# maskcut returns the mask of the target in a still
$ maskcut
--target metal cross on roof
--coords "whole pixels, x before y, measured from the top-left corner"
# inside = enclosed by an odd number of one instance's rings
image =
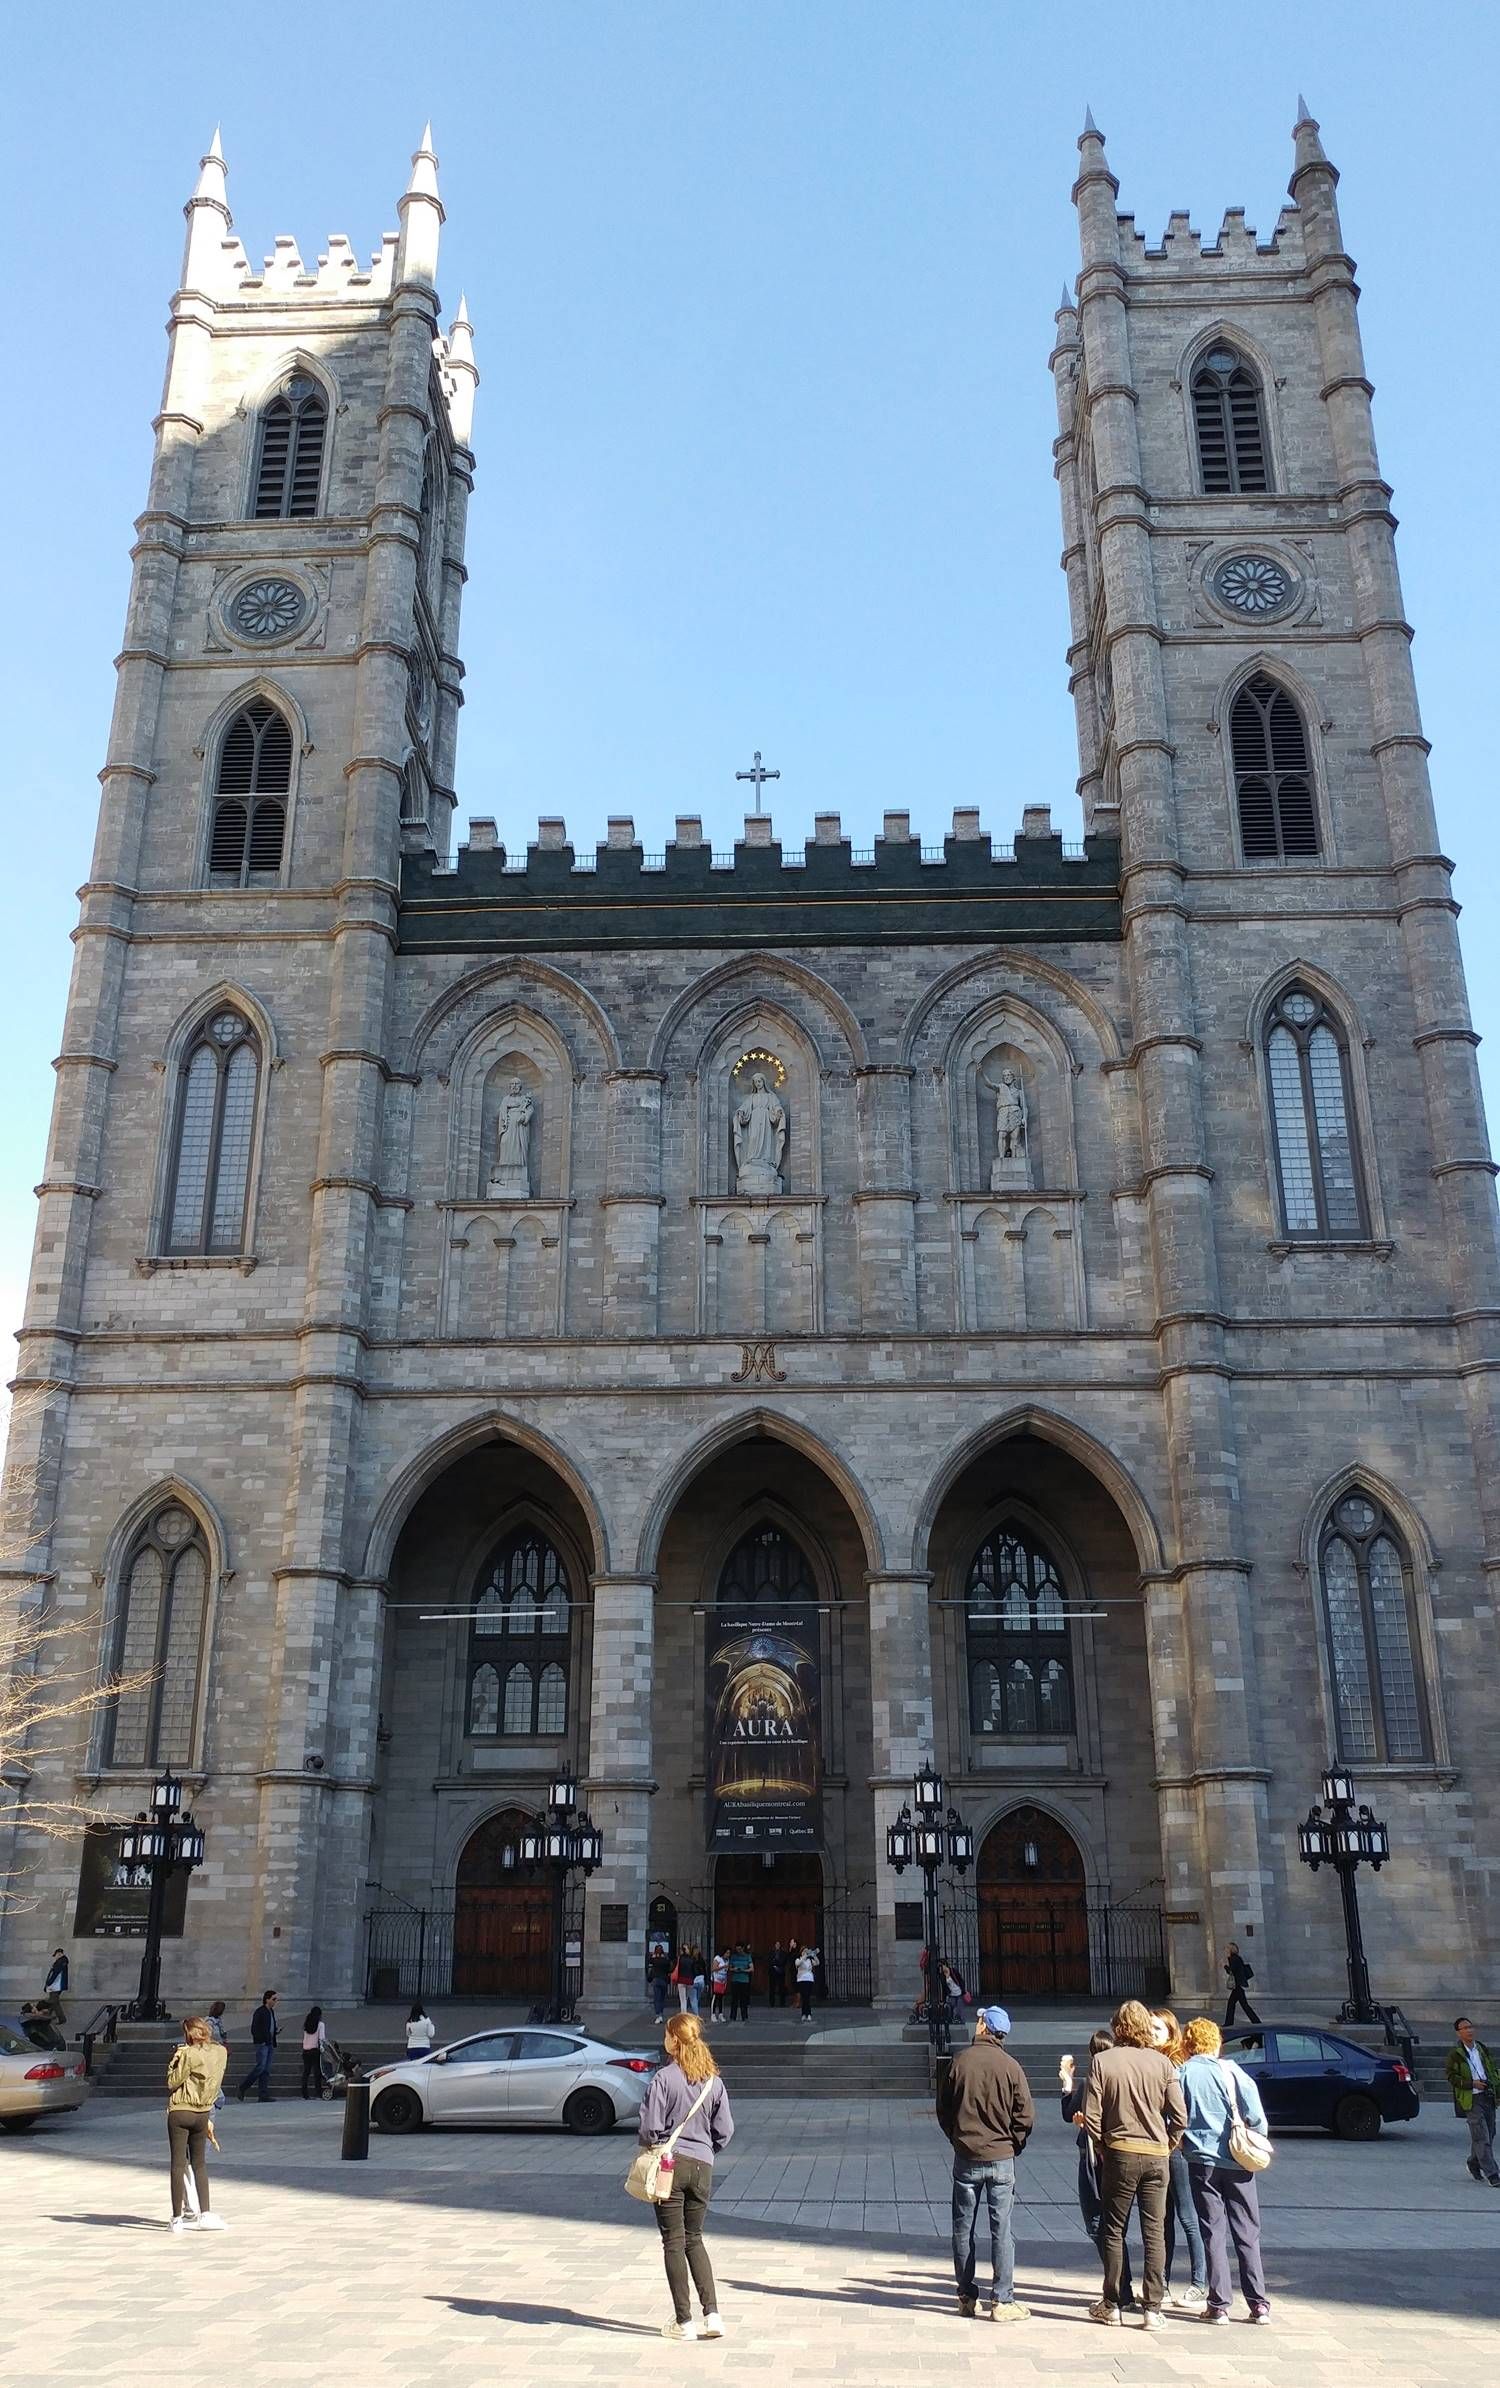
[[[751,770],[736,772],[736,780],[754,783],[755,793],[755,811],[757,815],[761,812],[762,787],[767,780],[779,780],[779,769],[769,770],[763,766],[761,752],[756,749]]]

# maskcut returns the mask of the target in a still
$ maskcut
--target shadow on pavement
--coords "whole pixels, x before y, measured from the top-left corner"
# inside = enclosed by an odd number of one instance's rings
[[[84,2213],[80,2214],[54,2214],[48,2218],[54,2222],[87,2226],[159,2231],[166,2227],[165,2222],[155,2222],[138,2215],[110,2213]]]
[[[587,2328],[616,2334],[660,2337],[660,2330],[580,2312],[570,2307],[496,2301],[457,2297],[429,2296],[428,2301],[445,2304],[450,2310],[467,2316],[542,2326],[556,2324]]]

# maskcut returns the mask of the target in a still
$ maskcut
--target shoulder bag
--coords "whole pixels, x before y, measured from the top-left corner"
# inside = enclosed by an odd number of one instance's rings
[[[1222,2069],[1230,2100],[1231,2118],[1229,2149],[1232,2159],[1243,2169],[1252,2173],[1262,2172],[1269,2167],[1274,2152],[1272,2142],[1266,2133],[1249,2124],[1241,2114],[1233,2065],[1225,2064]]]
[[[673,2183],[670,2171],[663,2171],[663,2159],[673,2154],[678,2139],[688,2123],[706,2101],[718,2076],[711,2074],[679,2124],[665,2141],[638,2150],[625,2182],[626,2193],[640,2202],[663,2203],[671,2196]]]

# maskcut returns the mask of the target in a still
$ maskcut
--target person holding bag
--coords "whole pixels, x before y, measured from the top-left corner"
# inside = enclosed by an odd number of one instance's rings
[[[1221,2055],[1222,2030],[1211,2018],[1190,2020],[1182,2035],[1186,2058],[1179,2075],[1189,2118],[1183,2140],[1193,2194],[1207,2253],[1208,2301],[1203,2317],[1209,2323],[1226,2324],[1232,2300],[1229,2266],[1229,2239],[1233,2238],[1240,2280],[1252,2324],[1269,2323],[1270,2307],[1261,2256],[1259,2210],[1255,2174],[1268,2166],[1272,2153],[1261,2096],[1251,2074]]]
[[[703,2239],[703,2225],[712,2193],[714,2160],[733,2136],[734,2125],[726,2089],[696,2016],[681,2013],[668,2019],[664,2036],[666,2060],[653,2078],[640,2108],[638,2153],[626,2189],[655,2208],[675,2318],[662,2326],[662,2336],[675,2342],[724,2337],[711,2264]],[[700,2324],[692,2318],[691,2288],[696,2288],[703,2318]]]
[[[173,2051],[167,2070],[167,2118],[170,2158],[172,2214],[170,2229],[179,2234],[190,2228],[219,2231],[227,2227],[219,2216],[211,2213],[206,2155],[207,2145],[218,2146],[213,2129],[213,2108],[221,2090],[227,2058],[226,2049],[214,2042],[207,2021],[194,2015],[183,2022],[183,2044]],[[190,2161],[196,2196],[196,2214],[188,2212],[187,2181]]]

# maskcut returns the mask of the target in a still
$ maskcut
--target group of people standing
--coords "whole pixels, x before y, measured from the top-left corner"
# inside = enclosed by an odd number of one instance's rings
[[[663,2021],[675,1990],[679,2013],[700,2016],[707,1997],[709,2020],[723,2021],[728,2000],[728,2020],[748,2023],[756,1960],[747,1940],[726,1945],[707,1959],[696,1943],[683,1943],[674,1955],[665,1941],[652,1949],[648,1963],[648,1979],[656,2021]],[[812,2022],[814,1999],[821,1987],[821,1956],[815,1945],[777,1941],[767,1959],[769,2006],[786,2007],[790,1990],[795,1987],[803,2022]]]
[[[1090,2042],[1087,2070],[1081,2079],[1071,2056],[1060,2067],[1062,2117],[1078,2130],[1078,2197],[1084,2228],[1100,2250],[1104,2283],[1089,2318],[1117,2326],[1126,2311],[1138,2313],[1142,2327],[1160,2328],[1179,2244],[1187,2249],[1190,2279],[1170,2300],[1174,2308],[1214,2324],[1228,2322],[1232,2300],[1230,2241],[1252,2324],[1269,2320],[1254,2169],[1238,2160],[1243,2151],[1268,2161],[1265,2115],[1251,2076],[1221,2055],[1221,2027],[1206,2017],[1181,2026],[1172,2012],[1129,2000]],[[981,2201],[987,2210],[991,2248],[990,2320],[1002,2323],[1024,2320],[1030,2310],[1014,2298],[1014,2169],[1034,2129],[1034,2106],[1024,2070],[1002,2046],[1011,2024],[1006,2009],[991,2005],[978,2012],[974,2043],[954,2057],[939,2086],[936,2114],[953,2150],[953,2259],[960,2312],[978,2314],[975,2241]],[[1124,2235],[1133,2209],[1138,2216],[1145,2258],[1139,2296],[1131,2277]]]

